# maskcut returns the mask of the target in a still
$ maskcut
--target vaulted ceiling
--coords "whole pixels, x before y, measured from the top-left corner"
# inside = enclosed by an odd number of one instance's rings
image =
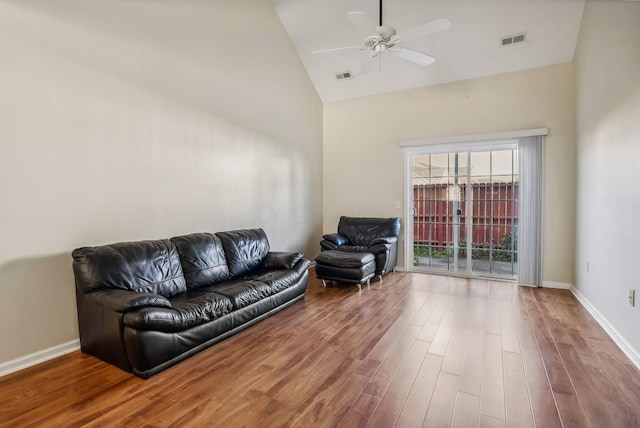
[[[575,49],[585,0],[384,0],[382,11],[383,24],[392,26],[399,32],[441,17],[449,19],[453,25],[450,29],[405,42],[403,46],[437,58],[434,63],[425,67],[399,58],[388,52],[381,56],[381,60],[368,75],[358,74],[371,51],[352,49],[316,54],[312,51],[342,47],[363,45],[367,37],[348,17],[348,11],[362,11],[374,26],[379,24],[379,0],[273,0],[277,12],[322,100],[329,102],[521,70],[572,61]],[[501,37],[525,33],[525,42],[502,47]],[[335,74],[348,72],[354,77],[346,79],[337,79]]]

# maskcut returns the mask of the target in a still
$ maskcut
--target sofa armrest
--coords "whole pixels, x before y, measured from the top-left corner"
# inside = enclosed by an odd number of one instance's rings
[[[344,236],[338,233],[333,233],[329,234],[324,234],[323,239],[332,243],[337,247],[349,243],[349,240]]]
[[[369,246],[372,246],[376,244],[392,244],[397,242],[398,238],[393,236],[388,236],[390,237],[383,237],[377,238],[373,240],[369,243]]]
[[[292,269],[302,276],[304,272],[308,270],[311,264],[311,261],[305,258],[300,258],[293,267]]]
[[[113,311],[122,313],[131,309],[148,306],[163,307],[171,307],[170,301],[166,298],[158,294],[146,292],[139,292],[124,290],[109,289],[107,290],[99,290],[84,294],[86,299],[93,302],[98,305]]]
[[[268,269],[292,269],[295,264],[303,257],[303,253],[297,252],[269,252],[265,257],[262,262],[262,267]]]

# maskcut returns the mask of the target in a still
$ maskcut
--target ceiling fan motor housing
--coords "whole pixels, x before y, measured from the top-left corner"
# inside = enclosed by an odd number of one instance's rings
[[[382,38],[388,39],[397,34],[395,28],[391,27],[392,26],[380,25],[382,26],[375,27],[376,31],[379,33]]]

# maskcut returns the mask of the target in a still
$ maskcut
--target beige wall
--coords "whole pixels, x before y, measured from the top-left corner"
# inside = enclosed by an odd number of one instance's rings
[[[629,289],[640,291],[638,268],[640,232],[640,117],[640,2],[590,1],[586,3],[575,59],[577,152],[577,230],[576,285],[578,291],[600,314],[616,334],[634,350],[636,364],[640,364],[640,331],[636,328],[640,323],[640,299],[633,308],[627,299]]]
[[[324,206],[323,229],[325,233],[335,230],[340,215],[369,216],[403,216],[403,209],[395,206],[399,200],[403,206],[403,152],[397,145],[402,140],[502,132],[547,127],[550,133],[546,139],[544,217],[543,280],[549,283],[573,284],[573,272],[575,193],[575,160],[573,70],[570,63],[542,68],[329,104],[324,105]],[[399,266],[404,263],[402,253],[399,258]]]
[[[264,227],[274,249],[316,251],[322,226],[322,105],[269,0],[249,0],[157,2],[84,0],[34,1],[0,0],[0,240],[0,365],[23,356],[78,339],[74,290],[70,252],[75,247],[129,240],[164,238],[191,232]]]

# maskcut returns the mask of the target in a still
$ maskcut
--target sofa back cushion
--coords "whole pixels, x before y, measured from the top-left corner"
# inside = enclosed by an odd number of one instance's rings
[[[232,278],[238,277],[246,274],[260,266],[264,258],[269,252],[270,247],[265,232],[261,229],[251,229],[247,230],[239,230],[215,233],[222,242],[230,274]]]
[[[75,249],[72,254],[74,260],[73,266],[77,287],[85,293],[91,291],[106,288],[155,293],[166,297],[170,297],[186,291],[186,285],[177,249],[169,239],[163,240],[143,241],[119,243],[94,247],[86,247]]]
[[[229,269],[226,262],[225,253],[220,239],[212,233],[197,233],[171,238],[179,253],[187,288],[190,289],[208,286],[229,279]]]
[[[362,246],[367,246],[372,241],[377,238],[388,237],[393,236],[398,237],[400,230],[400,218],[375,218],[351,217],[341,216],[338,227],[338,233],[348,238],[353,245]]]

